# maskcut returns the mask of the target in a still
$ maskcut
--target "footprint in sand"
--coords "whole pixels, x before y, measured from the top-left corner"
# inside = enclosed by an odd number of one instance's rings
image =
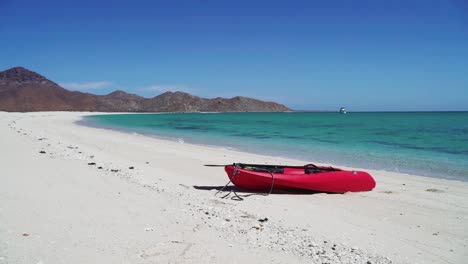
[[[139,256],[144,259],[150,259],[162,261],[167,260],[172,260],[176,257],[180,257],[184,256],[187,252],[194,244],[189,242],[177,241],[169,241],[160,243],[156,246],[147,249],[142,252]]]

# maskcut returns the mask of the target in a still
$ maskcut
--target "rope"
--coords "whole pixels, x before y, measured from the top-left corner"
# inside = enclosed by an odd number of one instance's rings
[[[234,165],[234,169],[232,177],[222,189],[215,193],[215,196],[224,191],[227,187],[238,174],[238,168],[240,168],[238,164],[236,163],[232,165]],[[243,198],[238,195],[235,191],[231,190],[227,193],[227,194],[221,197],[223,199],[227,198],[232,192],[234,193],[234,197],[230,199],[240,201],[244,200]]]
[[[274,176],[274,175],[271,171],[267,170],[267,172],[271,175],[272,179],[271,188],[270,186],[270,191],[266,194],[263,195],[266,196],[267,196],[271,194],[273,190],[274,184],[274,179],[275,181]]]
[[[216,196],[220,193],[224,192],[224,191],[227,187],[234,179],[238,174],[238,169],[240,168],[239,164],[235,163],[234,165],[234,169],[232,177],[229,180],[224,187],[219,190],[219,191],[215,193],[215,197]],[[268,172],[271,176],[272,181],[271,184],[269,192],[262,195],[266,196],[270,195],[273,192],[275,179],[274,176],[273,172],[267,169],[262,170],[265,172]],[[234,190],[230,190],[227,194],[221,197],[223,199],[227,198],[231,193],[234,193],[234,197],[230,198],[233,200],[237,200],[240,201],[245,200],[237,194]]]

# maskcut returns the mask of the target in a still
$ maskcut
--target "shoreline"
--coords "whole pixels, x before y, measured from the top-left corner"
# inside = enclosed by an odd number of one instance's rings
[[[188,144],[199,146],[209,147],[219,149],[224,149],[256,155],[280,158],[284,160],[297,161],[307,164],[313,161],[314,164],[348,169],[352,168],[364,171],[381,171],[387,173],[392,173],[405,174],[414,176],[462,182],[468,183],[468,177],[462,176],[464,174],[444,174],[439,171],[425,170],[413,167],[408,168],[405,166],[401,167],[387,168],[392,165],[379,163],[373,165],[361,163],[357,160],[347,160],[351,157],[343,157],[339,156],[338,152],[345,152],[345,150],[335,150],[333,154],[327,153],[327,159],[317,157],[303,160],[300,156],[304,154],[298,154],[290,149],[284,150],[277,147],[270,147],[267,145],[259,145],[254,148],[250,148],[246,145],[232,143],[228,145],[221,143],[217,144],[210,139],[197,136],[183,135],[175,135],[162,132],[158,133],[151,130],[145,130],[145,128],[137,128],[121,127],[110,125],[104,125],[98,121],[93,120],[87,117],[93,115],[107,115],[112,114],[124,115],[128,113],[97,113],[97,114],[84,115],[81,119],[77,121],[77,124],[93,128],[102,129],[132,134],[136,134],[162,140],[173,141],[183,141]],[[173,113],[154,113],[157,114],[175,114]],[[226,141],[229,137],[225,135],[217,137],[226,137]],[[332,162],[329,162],[330,159],[336,159]],[[140,114],[138,113],[129,113],[130,114]]]
[[[204,163],[258,162],[299,164],[303,161],[280,158],[192,144],[186,144],[113,130],[106,130],[74,124],[82,116],[100,113],[52,112],[22,113],[0,113],[0,131],[2,148],[7,155],[0,161],[4,172],[0,180],[0,210],[0,241],[7,241],[0,245],[0,263],[61,262],[73,263],[99,261],[107,263],[112,261],[137,263],[164,262],[190,263],[196,261],[216,263],[227,262],[301,263],[318,261],[335,263],[463,263],[468,257],[468,208],[464,202],[468,197],[468,186],[466,182],[373,170],[368,170],[378,183],[373,192],[334,195],[328,194],[274,194],[267,196],[238,192],[246,198],[240,202],[213,196],[228,180],[223,170],[203,167]],[[64,247],[63,253],[56,250],[57,242]],[[268,217],[267,223],[257,221]]]

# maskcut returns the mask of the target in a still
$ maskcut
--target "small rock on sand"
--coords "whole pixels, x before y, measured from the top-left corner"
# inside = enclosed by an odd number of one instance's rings
[[[258,229],[256,230],[260,230],[263,229],[263,225],[259,224],[256,225],[252,228]]]

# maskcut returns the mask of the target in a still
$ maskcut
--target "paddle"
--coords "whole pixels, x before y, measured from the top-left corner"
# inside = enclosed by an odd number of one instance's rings
[[[258,164],[233,163],[233,164],[224,165],[216,164],[206,164],[203,166],[212,167],[220,167],[233,166],[243,168],[243,169],[247,167],[253,167],[258,169],[262,168],[266,170],[267,171],[271,171],[276,169],[293,168],[310,170],[307,172],[311,172],[315,173],[323,171],[338,171],[341,169],[334,168],[330,166],[331,167],[319,167],[313,164],[307,164],[303,166],[298,166],[280,165]]]
[[[276,168],[280,167],[295,168],[304,168],[311,167],[318,168],[317,166],[313,164],[309,164],[302,166],[296,166],[282,165],[278,165],[260,164],[252,164],[238,163],[234,163],[232,164],[223,165],[215,164],[206,164],[203,166],[212,167],[223,167],[236,165],[236,164],[242,167],[248,166],[249,167],[261,167]]]

